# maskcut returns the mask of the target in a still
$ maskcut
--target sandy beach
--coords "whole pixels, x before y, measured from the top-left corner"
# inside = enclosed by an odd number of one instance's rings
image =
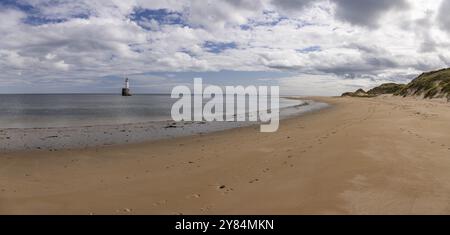
[[[316,97],[311,99],[332,104],[331,108],[282,121],[279,132],[273,133],[259,133],[259,126],[238,128],[209,134],[197,134],[193,136],[135,144],[52,151],[40,150],[0,153],[0,214],[450,214],[450,110],[447,102],[385,96],[374,98],[332,98]]]

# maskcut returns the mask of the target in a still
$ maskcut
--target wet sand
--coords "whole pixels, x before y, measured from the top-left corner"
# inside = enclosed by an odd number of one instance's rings
[[[383,96],[371,99],[345,98],[314,98],[317,100],[333,104],[332,108],[282,121],[279,132],[273,133],[259,133],[259,126],[234,129],[220,132],[138,144],[57,151],[40,150],[4,153],[0,153],[0,214],[450,214],[450,105],[444,102]]]

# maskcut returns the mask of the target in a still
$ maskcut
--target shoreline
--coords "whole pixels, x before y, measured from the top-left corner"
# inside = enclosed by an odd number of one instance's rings
[[[135,143],[142,143],[166,139],[170,139],[188,136],[192,136],[257,125],[261,124],[258,122],[230,122],[226,121],[222,122],[189,121],[177,122],[167,120],[165,121],[154,121],[133,123],[115,124],[93,125],[66,127],[49,127],[27,128],[0,128],[0,152],[43,150],[57,151],[67,149],[77,149],[114,146]],[[318,102],[301,98],[296,99],[307,102],[307,105],[301,104],[288,107],[283,107],[280,111],[280,119],[284,119],[304,115],[310,112],[329,107],[326,103]]]
[[[0,214],[202,214],[361,214],[450,214],[450,172],[450,137],[447,132],[450,128],[450,105],[432,101],[393,97],[381,97],[370,99],[317,97],[317,101],[328,102],[333,107],[306,115],[283,120],[279,131],[275,133],[260,133],[257,127],[247,127],[200,135],[137,144],[72,150],[0,153]]]

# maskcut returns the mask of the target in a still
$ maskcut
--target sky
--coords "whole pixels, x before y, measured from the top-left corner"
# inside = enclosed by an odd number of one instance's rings
[[[175,85],[191,85],[194,77],[202,77],[206,84],[223,85],[279,85],[283,95],[338,95],[343,92],[360,88],[367,89],[386,82],[406,83],[424,71],[450,67],[450,1],[446,0],[213,0],[77,0],[0,0],[0,93],[119,93],[125,75],[130,78],[132,91],[136,93],[169,93]]]

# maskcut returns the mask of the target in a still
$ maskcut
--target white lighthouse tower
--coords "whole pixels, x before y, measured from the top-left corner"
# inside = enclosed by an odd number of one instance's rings
[[[127,77],[125,80],[124,88],[122,88],[122,96],[131,96],[129,84],[129,80]]]

